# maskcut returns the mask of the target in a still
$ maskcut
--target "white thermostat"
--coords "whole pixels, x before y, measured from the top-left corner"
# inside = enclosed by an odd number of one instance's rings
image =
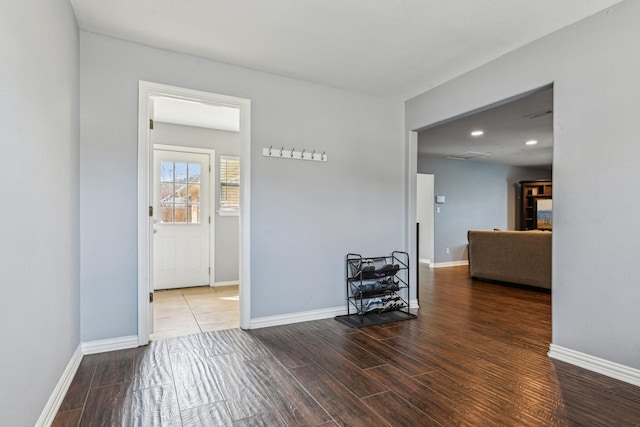
[[[436,203],[439,204],[444,204],[445,202],[445,196],[443,195],[436,195]]]

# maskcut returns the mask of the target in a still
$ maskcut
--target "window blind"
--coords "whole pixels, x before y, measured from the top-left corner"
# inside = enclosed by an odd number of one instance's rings
[[[220,165],[219,169],[220,173],[220,209],[239,209],[240,171],[240,164],[239,157],[233,156],[220,156]]]

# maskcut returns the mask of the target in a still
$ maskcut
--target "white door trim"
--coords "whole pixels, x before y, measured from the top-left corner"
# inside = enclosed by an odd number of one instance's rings
[[[161,144],[156,144],[151,147],[152,151],[157,150],[178,152],[185,153],[189,153],[204,154],[209,156],[210,171],[209,172],[209,215],[210,219],[209,228],[209,263],[210,269],[209,286],[213,286],[215,274],[215,207],[217,194],[215,184],[217,169],[215,150],[211,149],[207,149],[185,146],[180,146]]]
[[[418,132],[411,131],[406,135],[405,148],[405,210],[405,249],[409,254],[409,258],[417,261],[416,256],[416,228],[417,206],[417,162],[418,154],[417,150],[418,142]],[[410,297],[415,299],[417,290],[417,275],[412,271],[410,275],[410,286],[413,290]],[[414,261],[416,266],[419,268],[419,263]]]
[[[151,117],[151,96],[163,96],[240,109],[240,151],[241,167],[240,186],[241,208],[239,221],[240,239],[240,285],[239,289],[240,315],[240,327],[247,330],[250,326],[251,312],[250,295],[251,286],[250,233],[250,217],[251,125],[251,101],[247,99],[159,84],[140,80],[139,86],[138,129],[138,345],[146,345],[149,341],[150,330],[149,319],[149,294],[152,290],[151,281],[151,267],[152,219],[149,215],[149,208],[151,200],[149,192],[152,168],[150,167],[154,149],[149,143],[149,121]]]

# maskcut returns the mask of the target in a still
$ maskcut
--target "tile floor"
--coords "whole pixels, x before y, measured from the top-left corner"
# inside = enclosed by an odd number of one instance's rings
[[[239,327],[239,312],[238,285],[219,287],[199,287],[154,291],[154,330],[151,336],[151,340],[156,340],[193,334]]]

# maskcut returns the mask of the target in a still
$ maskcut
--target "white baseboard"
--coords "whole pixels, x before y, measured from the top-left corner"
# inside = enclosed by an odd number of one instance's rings
[[[237,280],[235,281],[231,281],[215,282],[210,286],[212,287],[218,287],[231,286],[238,285],[239,283]]]
[[[466,266],[470,265],[468,260],[464,260],[462,261],[456,261],[448,262],[434,263],[430,264],[431,269],[432,268],[442,268],[449,267],[462,266]]]
[[[263,317],[251,319],[250,323],[251,329],[255,329],[274,326],[296,323],[307,321],[324,319],[334,317],[334,316],[346,314],[347,311],[345,306],[339,306],[341,307],[336,307],[300,312],[281,315]]]
[[[53,391],[42,412],[35,425],[37,427],[46,427],[51,426],[62,403],[65,396],[74,377],[82,360],[83,355],[81,345],[78,345],[61,376]]]
[[[426,258],[420,258],[419,261],[419,263],[427,264],[431,264],[431,260]]]
[[[636,369],[587,354],[559,346],[554,344],[550,344],[550,349],[547,355],[551,358],[563,361],[600,374],[638,386],[640,386],[640,369]]]
[[[347,314],[347,310],[345,306],[341,306],[339,307],[335,307],[280,315],[251,319],[250,324],[250,329],[257,329],[267,327],[283,325],[308,321],[330,318],[341,315]],[[415,309],[419,308],[418,302],[417,298],[409,301],[410,309]]]
[[[136,334],[131,336],[127,336],[101,340],[90,341],[81,343],[82,353],[86,355],[118,350],[133,348],[138,347],[138,337]]]

